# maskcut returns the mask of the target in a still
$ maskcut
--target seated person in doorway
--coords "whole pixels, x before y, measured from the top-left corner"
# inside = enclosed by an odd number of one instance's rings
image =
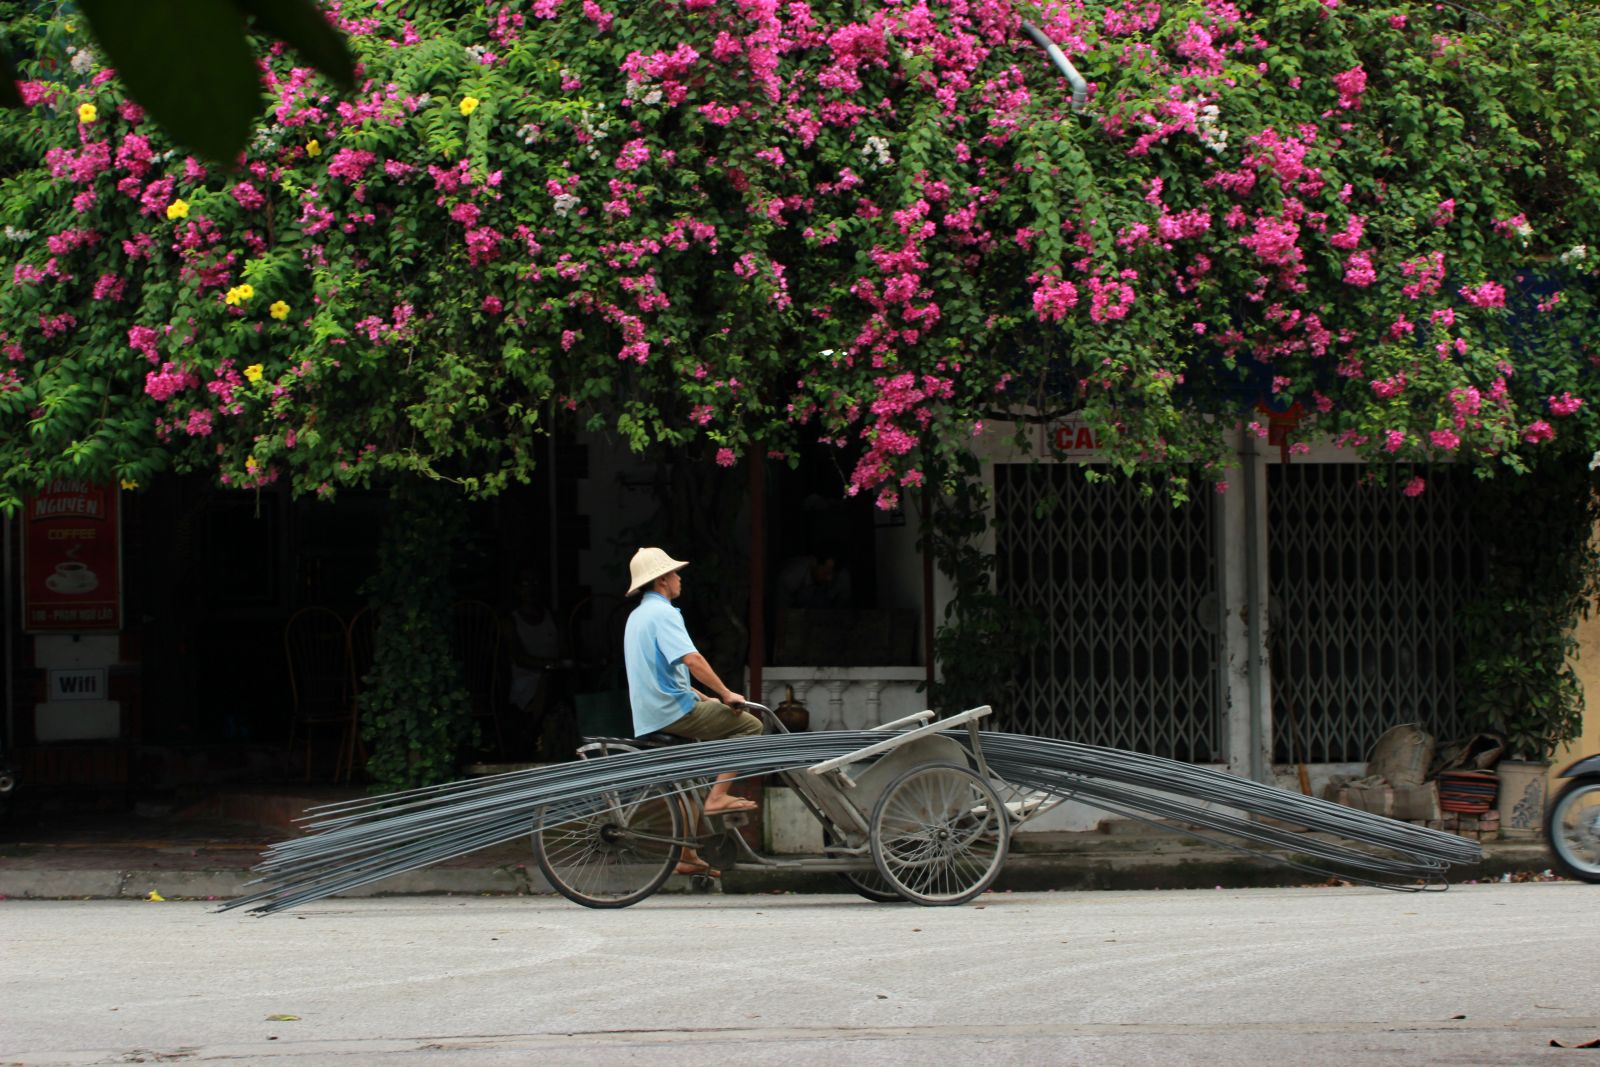
[[[849,572],[832,552],[822,552],[817,554],[793,557],[781,568],[778,579],[779,603],[786,608],[813,609],[831,608],[836,609],[850,608],[852,604],[852,586]]]
[[[548,609],[538,575],[531,569],[519,573],[516,589],[516,604],[510,616],[512,644],[508,698],[511,704],[525,714],[527,723],[535,723],[546,711],[550,697],[550,669],[561,662],[561,638],[554,617]]]
[[[640,548],[631,559],[629,596],[642,594],[641,602],[628,617],[624,634],[624,653],[635,736],[661,731],[700,741],[762,734],[762,722],[747,711],[739,710],[746,698],[726,686],[690,640],[680,612],[672,603],[683,592],[681,571],[688,562],[674,560],[659,548]],[[703,804],[707,815],[755,810],[756,802],[729,794],[734,772],[718,775]],[[718,875],[696,852],[685,849],[677,873]],[[714,698],[691,684],[697,680]]]

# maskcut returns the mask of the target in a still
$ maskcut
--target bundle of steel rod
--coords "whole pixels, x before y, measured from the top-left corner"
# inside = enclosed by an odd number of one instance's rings
[[[312,808],[305,821],[306,835],[272,846],[263,857],[253,892],[224,904],[269,914],[528,835],[539,817],[549,826],[609,807],[608,794],[650,786],[688,789],[696,781],[729,771],[744,777],[796,770],[864,748],[885,736],[870,731],[826,731],[704,742],[613,755]],[[1449,864],[1477,862],[1482,852],[1474,842],[1193,765],[1142,754],[1023,735],[983,732],[980,746],[992,774],[1011,787],[1069,799],[1115,814],[1162,823],[1164,827],[1243,851],[1266,855],[1306,871],[1394,889],[1438,888]],[[1331,835],[1362,847],[1306,836],[1305,830]],[[952,730],[946,735],[966,744],[969,734]]]

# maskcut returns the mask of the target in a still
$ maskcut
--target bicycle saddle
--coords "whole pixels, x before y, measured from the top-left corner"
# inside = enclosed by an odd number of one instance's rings
[[[662,731],[656,731],[634,738],[634,742],[650,747],[661,747],[689,743],[694,743],[694,739]]]

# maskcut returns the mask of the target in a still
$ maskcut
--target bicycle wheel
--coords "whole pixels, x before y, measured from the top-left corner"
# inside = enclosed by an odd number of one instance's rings
[[[1593,883],[1600,883],[1600,776],[1576,778],[1561,791],[1550,806],[1546,820],[1546,836],[1557,864],[1570,877]]]
[[[963,766],[939,763],[912,768],[889,785],[875,806],[870,825],[870,846],[875,863],[885,882],[907,899],[926,906],[955,905],[969,901],[991,885],[1003,865],[1009,842],[1009,823],[999,796],[987,782]]]
[[[678,797],[654,786],[604,794],[605,807],[574,819],[546,825],[546,808],[538,812],[531,840],[536,864],[552,887],[568,899],[590,908],[622,908],[654,894],[673,872],[682,852],[684,818]]]

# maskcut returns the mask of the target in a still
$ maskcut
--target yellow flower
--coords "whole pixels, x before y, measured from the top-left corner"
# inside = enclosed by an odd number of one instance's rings
[[[283,320],[287,318],[290,312],[290,306],[282,300],[278,300],[271,304],[269,308],[269,312],[272,318],[279,320]]]
[[[119,484],[121,489],[129,491],[136,490],[138,487],[138,481],[127,479],[121,479]]]
[[[229,289],[225,295],[225,303],[231,306],[235,306],[250,299],[254,294],[253,287],[246,283]]]
[[[253,287],[248,282],[237,287],[241,300],[247,300],[253,297],[254,293]]]
[[[91,103],[83,103],[77,110],[77,114],[81,123],[93,123],[97,117],[97,109],[95,105]]]
[[[459,105],[460,113],[464,116],[469,116],[479,105],[480,101],[476,98],[472,96],[466,96],[461,101]]]
[[[246,367],[243,372],[245,377],[251,382],[256,382],[260,381],[263,375],[263,366],[260,364],[254,364]]]
[[[247,472],[255,472],[258,466],[257,460],[252,456],[246,458],[245,467]]]
[[[312,139],[305,145],[305,150],[308,157],[314,157],[320,154],[321,148],[318,140]]]
[[[174,220],[188,217],[189,207],[187,202],[181,198],[173,201],[167,208],[166,213],[169,220]]]

